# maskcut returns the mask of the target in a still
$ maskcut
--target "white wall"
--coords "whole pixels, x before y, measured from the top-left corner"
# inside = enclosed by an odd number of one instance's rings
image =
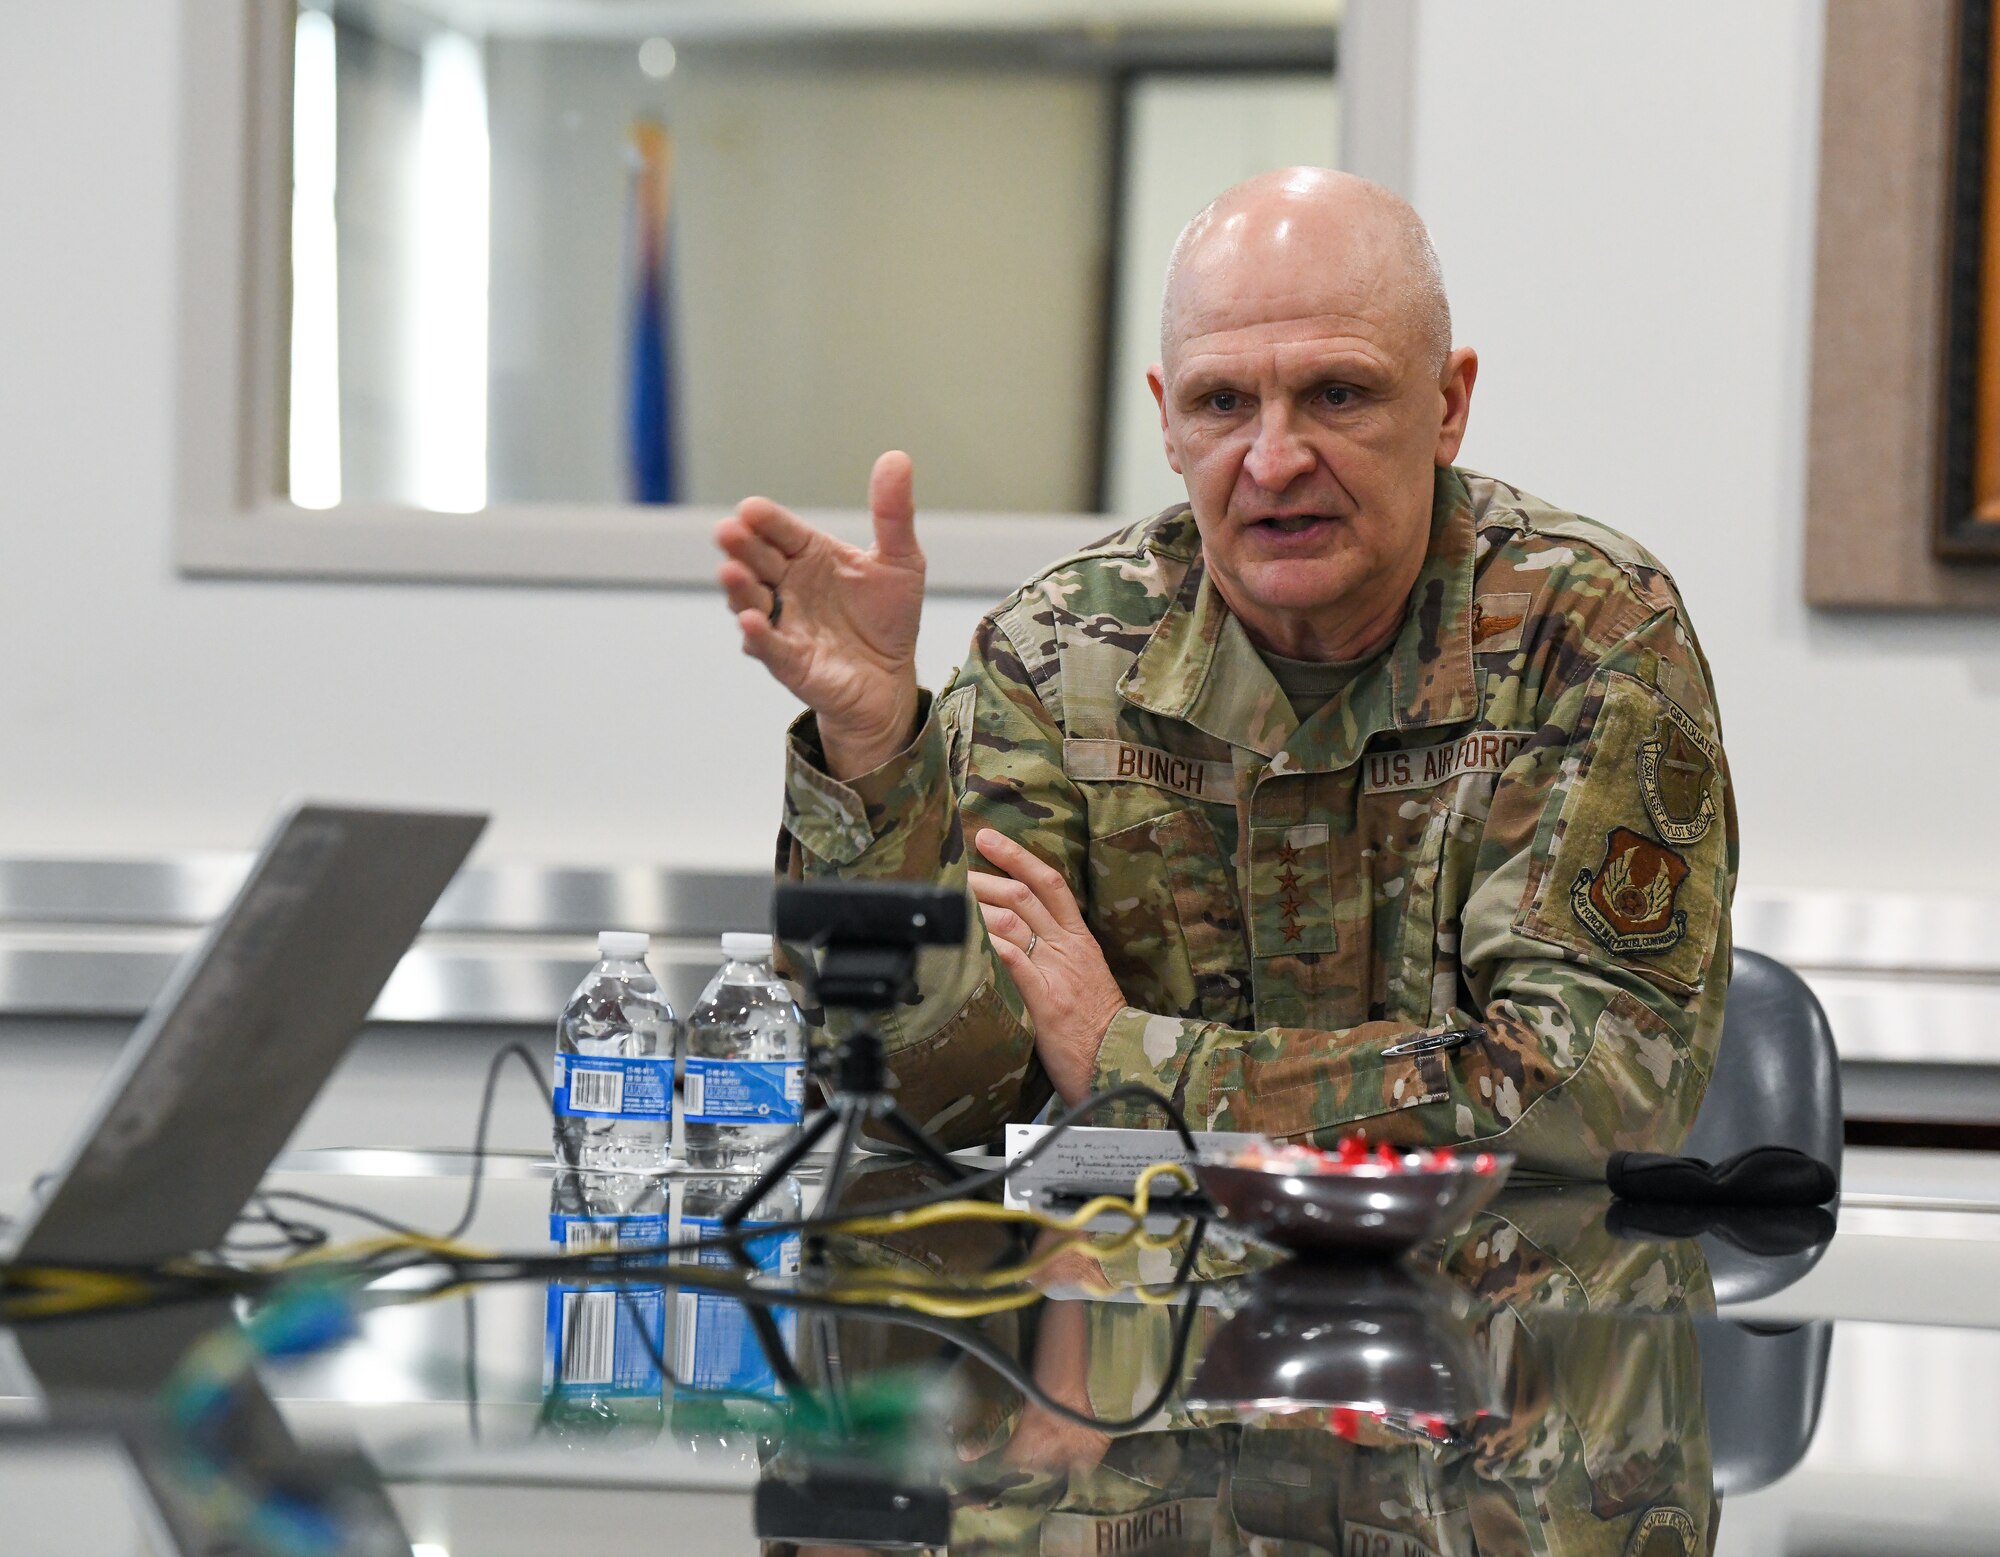
[[[177,579],[170,564],[178,8],[157,0],[79,0],[75,5],[11,7],[0,60],[0,531],[0,852],[139,852],[248,845],[282,795],[296,792],[491,808],[496,817],[483,857],[759,865],[767,861],[779,803],[778,765],[788,700],[735,651],[727,613],[707,594],[197,582]],[[978,611],[970,601],[935,605],[921,649],[933,680],[956,663]]]
[[[1801,603],[1802,514],[1822,13],[1817,0],[1690,0],[1668,7],[1605,6],[1589,0],[1421,0],[1413,197],[1434,228],[1463,339],[1483,352],[1466,460],[1640,536],[1675,570],[1716,671],[1742,819],[1745,888],[1837,884],[1990,890],[2000,855],[2000,620],[1817,614]]]
[[[160,0],[13,7],[0,66],[0,707],[0,852],[241,846],[282,793],[303,790],[495,809],[487,857],[761,863],[776,812],[783,699],[735,654],[721,607],[699,594],[185,583],[169,567],[177,25]],[[1643,536],[1677,570],[1717,668],[1744,819],[1746,887],[1825,883],[1984,888],[2000,842],[1990,774],[2000,763],[2000,622],[1816,616],[1800,604],[1799,565],[1819,28],[1814,0],[1689,0],[1673,8],[1605,8],[1584,0],[1425,0],[1418,36],[1415,196],[1435,227],[1466,338],[1485,353],[1468,459]],[[951,600],[932,606],[922,652],[933,680],[958,657],[978,606]]]

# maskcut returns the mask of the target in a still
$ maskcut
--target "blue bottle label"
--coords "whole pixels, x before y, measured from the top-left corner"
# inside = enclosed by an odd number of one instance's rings
[[[555,1213],[550,1216],[550,1239],[566,1253],[647,1249],[663,1246],[667,1240],[667,1218],[661,1214],[603,1217],[577,1216]]]
[[[719,1294],[682,1291],[676,1297],[674,1376],[680,1385],[695,1389],[722,1390],[775,1399],[782,1393],[778,1377],[742,1302]],[[796,1276],[800,1263],[801,1236],[795,1231],[750,1239],[742,1246],[762,1274],[781,1277]],[[728,1248],[717,1241],[724,1225],[719,1217],[683,1216],[676,1241],[697,1240],[698,1260],[703,1265],[740,1268]],[[769,1311],[787,1352],[796,1345],[797,1313],[775,1307]],[[740,1225],[746,1231],[768,1224],[746,1221]]]
[[[685,1121],[690,1124],[797,1124],[803,1116],[805,1065],[803,1061],[746,1061],[690,1057],[686,1060],[684,1082]]]
[[[551,1282],[547,1290],[545,1313],[544,1390],[612,1396],[660,1395],[666,1382],[660,1365],[665,1338],[665,1292],[657,1288],[590,1288]]]
[[[795,1276],[800,1268],[801,1238],[797,1231],[748,1238],[742,1247],[760,1272],[768,1275]],[[715,1241],[721,1237],[723,1224],[720,1218],[684,1216],[681,1221],[678,1241],[693,1239],[700,1243],[697,1258],[699,1264],[740,1268],[728,1246]],[[740,1226],[746,1233],[768,1224],[746,1219]]]
[[[636,1058],[558,1053],[554,1062],[554,1108],[558,1115],[660,1121],[670,1118],[673,1063],[671,1058],[653,1057]]]
[[[715,1294],[684,1291],[676,1294],[674,1376],[679,1386],[699,1390],[716,1390],[777,1400],[782,1394],[778,1376],[757,1335],[744,1305],[735,1299]],[[782,1346],[789,1352],[796,1348],[796,1313],[774,1308],[771,1312]]]

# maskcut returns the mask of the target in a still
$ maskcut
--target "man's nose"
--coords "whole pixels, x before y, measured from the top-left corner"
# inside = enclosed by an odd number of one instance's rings
[[[1262,407],[1254,440],[1245,461],[1246,471],[1259,486],[1268,491],[1282,491],[1311,469],[1315,461],[1315,454],[1293,426],[1290,406],[1274,400]]]

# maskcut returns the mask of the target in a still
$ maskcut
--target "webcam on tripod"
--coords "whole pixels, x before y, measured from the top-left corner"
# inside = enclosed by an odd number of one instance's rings
[[[779,941],[818,949],[822,953],[813,981],[818,1002],[827,1007],[854,1010],[885,1010],[914,999],[917,952],[924,946],[961,946],[969,921],[963,892],[901,882],[784,882],[775,887],[772,926]]]

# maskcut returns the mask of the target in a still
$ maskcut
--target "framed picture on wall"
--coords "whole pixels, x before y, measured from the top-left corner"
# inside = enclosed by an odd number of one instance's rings
[[[1804,598],[1828,609],[2000,612],[2000,150],[2000,98],[1994,80],[1998,0],[1825,0],[1805,496]]]
[[[1942,466],[1934,544],[1940,558],[2000,561],[2000,110],[2000,40],[1995,31],[1995,0],[1959,0],[1952,127],[1946,335],[1944,355]]]

